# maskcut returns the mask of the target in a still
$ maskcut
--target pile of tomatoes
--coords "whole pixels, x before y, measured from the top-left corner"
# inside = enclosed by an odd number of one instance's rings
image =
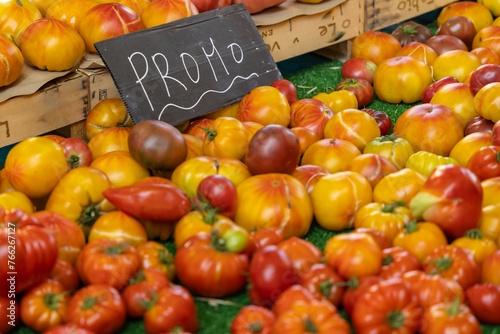
[[[463,50],[435,51],[425,43],[398,39],[394,36],[418,28],[412,24],[392,35],[367,31],[353,41],[353,57],[342,65],[342,80],[332,88],[298,100],[296,85],[285,78],[253,89],[238,103],[175,126],[149,119],[134,126],[121,99],[105,99],[93,108],[86,119],[86,140],[51,135],[28,138],[13,146],[0,173],[0,314],[0,332],[7,333],[21,324],[42,333],[116,333],[130,319],[141,320],[146,333],[192,333],[202,331],[195,302],[196,298],[215,301],[246,292],[252,305],[242,306],[228,328],[232,333],[357,333],[379,332],[440,333],[453,328],[462,333],[481,333],[481,324],[500,325],[500,111],[493,98],[500,86],[500,61]],[[486,5],[464,1],[444,8],[437,25],[454,25],[457,16],[484,23]],[[417,103],[401,113],[394,125],[386,113],[369,108],[374,95],[387,103]],[[305,239],[314,224],[332,233],[321,247]],[[478,43],[485,43],[487,26],[477,31]]]

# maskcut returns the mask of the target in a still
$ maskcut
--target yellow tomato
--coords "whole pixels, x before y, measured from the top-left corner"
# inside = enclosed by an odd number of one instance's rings
[[[101,131],[97,134],[89,141],[88,145],[91,150],[93,160],[97,159],[97,158],[106,153],[114,151],[125,151],[129,152],[128,139],[132,127],[111,127]]]
[[[495,205],[500,204],[500,196],[497,194],[500,194],[500,176],[488,179],[481,182],[481,186],[483,190],[483,197],[482,208],[490,205]]]
[[[63,148],[61,146],[50,139],[42,137],[32,137],[22,141],[14,146],[7,155],[5,162],[5,170],[6,176],[10,184],[17,190],[22,192],[31,198],[41,198],[49,195],[58,182],[68,171],[68,166]]]
[[[399,41],[393,36],[391,34],[379,31],[364,31],[353,40],[351,51],[351,58],[362,58],[370,60],[378,66],[385,60],[395,56],[395,55],[402,47]]]
[[[126,107],[121,98],[108,98],[101,101],[92,108],[85,121],[85,130],[87,138],[89,141],[100,132],[107,128],[114,127],[132,127],[133,125],[131,118],[127,111]]]
[[[373,85],[375,93],[380,100],[390,103],[399,103],[403,102],[409,104],[414,103],[421,100],[424,89],[432,83],[432,73],[429,67],[423,63],[409,56],[401,56],[387,59],[378,66],[374,74],[374,81]]]
[[[268,173],[249,177],[237,186],[238,200],[238,207],[234,219],[237,224],[243,227],[248,231],[256,229],[272,227],[281,229],[286,239],[292,236],[302,237],[306,235],[309,229],[313,219],[313,209],[310,197],[304,185],[298,180],[291,175],[278,173]]]
[[[380,129],[375,119],[365,112],[357,109],[345,109],[333,115],[327,122],[324,129],[324,138],[333,138],[345,140],[353,143],[362,152],[367,144],[367,143],[380,136],[381,134]]]
[[[492,132],[474,132],[464,137],[454,146],[449,155],[449,157],[455,159],[461,167],[466,167],[469,160],[471,156],[481,148],[485,146],[492,146]]]
[[[454,158],[446,157],[433,153],[425,151],[420,151],[411,155],[408,159],[406,163],[406,168],[409,168],[427,177],[428,177],[435,168],[440,165],[451,164],[459,164]]]
[[[290,114],[290,106],[286,97],[283,93],[276,88],[271,86],[260,86],[255,88],[243,97],[239,104],[236,118],[243,122],[248,121],[253,121],[264,125],[275,124],[281,125],[285,127],[289,125],[291,117]]]
[[[456,16],[464,16],[470,19],[473,23],[475,27],[477,32],[478,32],[485,27],[489,26],[493,21],[493,16],[489,9],[480,2],[481,0],[477,2],[471,1],[461,1],[447,5],[441,11],[437,19],[437,23],[438,27],[440,26],[450,18]]]
[[[347,90],[342,90],[338,91],[334,91],[329,93],[319,93],[311,98],[321,101],[327,105],[335,114],[343,110],[348,109],[358,109],[358,101],[355,95],[351,92]]]
[[[201,156],[203,155],[203,148],[202,150],[203,141],[197,137],[194,136],[189,134],[183,134],[183,136],[186,142],[187,146],[187,155],[185,160],[188,160],[194,157]]]
[[[174,260],[173,256],[167,248],[163,244],[156,241],[151,240],[144,243],[137,247],[137,251],[141,259],[141,268],[144,269],[151,268],[155,268],[160,270],[166,274],[171,283],[175,278],[175,271]]]
[[[236,118],[238,110],[239,104],[240,103],[236,103],[229,106],[219,109],[208,114],[207,114],[203,116],[210,119],[214,119],[221,117],[231,117]]]
[[[441,104],[449,107],[460,120],[464,128],[470,120],[478,115],[474,108],[473,101],[474,97],[470,91],[469,84],[463,83],[451,83],[442,87],[434,94],[429,103],[436,104]]]
[[[318,180],[310,194],[315,218],[319,225],[328,230],[335,231],[340,231],[353,227],[356,213],[365,205],[372,202],[372,188],[370,184],[361,174],[350,171],[345,171],[327,175]]]
[[[104,214],[97,219],[91,228],[88,238],[88,242],[99,239],[114,239],[124,241],[135,247],[139,246],[147,241],[147,234],[143,226],[138,220],[119,210],[115,210]]]
[[[487,206],[482,208],[482,214],[480,218],[479,225],[479,229],[481,232],[483,237],[497,242],[500,237],[500,204],[493,205]]]
[[[248,150],[249,139],[247,131],[244,125],[238,119],[230,117],[219,117],[212,122],[207,128],[203,141],[202,148],[204,155],[213,157],[224,158],[231,158],[241,160],[245,155]]]
[[[113,151],[104,154],[92,161],[90,167],[95,168],[105,173],[114,188],[119,187],[127,186],[137,181],[150,176],[149,170],[144,166],[133,159],[130,153],[126,151]]]
[[[18,208],[31,215],[35,210],[34,206],[30,198],[26,196],[23,192],[17,191],[11,191],[4,193],[0,193],[0,205],[4,210],[8,210]]]
[[[473,255],[478,264],[482,264],[485,258],[494,252],[498,249],[496,242],[492,240],[487,238],[483,238],[481,231],[478,229],[472,229],[474,230],[467,231],[465,235],[452,241],[451,245],[453,245],[464,248],[470,251]]]
[[[474,108],[476,112],[484,118],[493,121],[491,122],[496,122],[500,120],[500,82],[493,82],[484,86],[478,91],[474,97],[473,102]]]
[[[398,201],[402,201],[408,204],[412,198],[417,194],[426,181],[426,177],[419,173],[409,168],[403,168],[397,172],[387,175],[378,182],[373,191],[373,201],[381,203],[389,203]]]
[[[357,147],[352,143],[348,141],[340,139],[322,139],[313,143],[306,150],[302,158],[301,165],[316,165],[325,168],[330,173],[334,173],[346,170],[349,163],[356,157],[361,155],[361,153]]]
[[[5,169],[1,169],[3,170],[0,170],[0,193],[5,193],[11,191],[15,191],[15,188],[11,185],[6,176],[6,174]]]
[[[407,250],[416,256],[421,264],[422,264],[425,258],[435,249],[440,246],[447,245],[448,243],[445,234],[438,225],[430,222],[422,222],[410,221],[405,227],[393,240],[393,246],[398,246]]]
[[[416,42],[411,42],[404,46],[396,53],[396,57],[399,56],[409,56],[415,59],[424,63],[425,65],[430,66],[438,56],[436,52],[429,46],[423,43],[414,41]]]
[[[35,4],[28,0],[4,0],[0,2],[0,29],[1,33],[11,40],[20,48],[23,33],[28,26],[35,21],[42,18],[42,14]]]
[[[399,170],[404,168],[408,159],[414,152],[414,151],[410,143],[405,139],[401,137],[397,136],[397,134],[392,134],[373,139],[372,141],[368,143],[363,151],[363,154],[370,153],[377,154],[385,158],[391,162]]]
[[[483,28],[475,34],[472,45],[473,49],[480,47],[485,47],[491,49],[496,52],[500,52],[500,26],[496,25],[492,25]]]
[[[404,227],[406,223],[413,219],[411,212],[403,203],[393,202],[395,203],[384,203],[372,202],[362,207],[356,214],[354,220],[354,228],[369,228],[377,230],[383,233],[391,242],[394,238]]]
[[[237,186],[244,180],[251,176],[247,166],[242,162],[240,160],[228,158],[215,158],[204,156],[199,156],[185,161],[175,168],[172,174],[171,179],[174,183],[190,197],[193,198],[196,194],[199,183],[208,175],[217,174],[223,175],[229,179]]]
[[[471,72],[481,66],[481,62],[477,56],[467,51],[461,50],[452,50],[440,54],[435,60],[431,66],[434,80],[436,81],[448,76],[454,76],[459,82],[463,82],[465,77]]]
[[[195,235],[201,233],[210,233],[213,225],[217,222],[223,221],[227,221],[233,223],[232,220],[222,215],[214,213],[216,211],[201,211],[195,210],[190,212],[181,218],[176,224],[174,230],[174,241],[176,248],[180,248],[186,240]]]

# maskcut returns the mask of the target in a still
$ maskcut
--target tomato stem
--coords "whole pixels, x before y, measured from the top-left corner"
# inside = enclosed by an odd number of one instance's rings
[[[169,251],[165,249],[160,248],[158,249],[158,253],[159,261],[163,264],[164,264],[168,266],[172,265],[174,262],[173,256],[172,255]]]
[[[68,157],[67,161],[71,168],[75,168],[78,167],[81,159],[80,158],[77,154],[72,154]]]
[[[97,220],[99,212],[99,208],[92,203],[91,204],[83,209],[80,217],[79,218],[79,222],[84,225],[89,226],[93,225],[93,223]]]
[[[211,246],[215,249],[220,252],[227,252],[226,241],[218,235],[219,231],[217,230],[212,230],[211,233]]]
[[[139,270],[135,276],[130,279],[128,283],[129,285],[139,283],[145,281],[146,278],[143,270]]]
[[[458,295],[450,305],[450,307],[446,309],[446,313],[450,316],[455,316],[460,314],[460,299]]]
[[[393,258],[390,254],[388,255],[382,259],[382,266],[387,266],[394,262],[394,259]]]
[[[259,333],[261,332],[263,327],[262,324],[262,323],[254,321],[255,322],[250,322],[247,327],[247,329],[251,332],[255,333]]]
[[[412,220],[405,225],[405,229],[406,233],[411,234],[409,233],[413,233],[419,230],[418,225],[416,220]]]
[[[327,280],[323,280],[319,285],[319,289],[322,295],[323,295],[328,298],[329,297],[331,296],[331,290],[333,286],[334,288],[334,284]]]
[[[305,331],[309,333],[316,333],[318,332],[318,328],[317,327],[309,317],[308,316],[305,320],[304,324],[305,326]]]
[[[149,310],[152,306],[156,305],[158,300],[158,296],[156,292],[154,290],[150,289],[146,290],[151,298],[152,299],[143,299],[137,300],[140,305],[145,309],[143,310]]]
[[[435,263],[435,267],[439,272],[444,271],[450,268],[453,263],[453,259],[449,257],[440,257],[442,258],[434,259],[433,262]]]
[[[120,243],[112,245],[111,245],[105,249],[105,254],[108,255],[117,255],[121,254],[127,250],[131,246],[126,242],[120,242]]]
[[[482,233],[478,228],[474,228],[474,229],[469,230],[465,232],[464,236],[471,239],[476,239],[481,240],[482,238]]]
[[[81,306],[82,309],[84,310],[88,310],[92,309],[97,302],[97,298],[88,296],[86,297],[85,297]]]
[[[52,310],[58,310],[59,308],[59,303],[66,293],[57,294],[53,292],[48,292],[50,293],[45,294],[44,298],[44,302],[47,307]]]
[[[392,328],[396,329],[400,328],[404,325],[405,321],[406,320],[404,315],[401,311],[397,310],[395,310],[388,313],[386,318],[388,325]]]
[[[417,32],[416,28],[414,26],[410,25],[406,25],[401,27],[401,32],[406,35],[411,36],[415,35]]]

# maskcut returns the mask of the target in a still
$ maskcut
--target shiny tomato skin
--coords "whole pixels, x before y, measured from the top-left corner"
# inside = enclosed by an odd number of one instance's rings
[[[341,284],[346,281],[328,265],[322,263],[318,263],[311,266],[307,272],[301,276],[301,285],[307,289],[318,299],[325,299],[327,300],[337,307],[339,307],[342,301],[342,297],[346,288]]]
[[[337,83],[335,89],[336,91],[341,90],[348,90],[352,92],[356,97],[358,101],[358,107],[361,108],[365,106],[372,101],[374,92],[372,85],[368,81],[364,79],[354,78],[350,78],[348,79],[344,79]]]
[[[380,111],[372,109],[368,109],[364,108],[365,109],[361,109],[361,110],[366,112],[376,120],[378,125],[380,129],[381,136],[384,136],[388,134],[392,127],[392,121],[388,114],[382,111]]]
[[[497,312],[500,308],[500,285],[491,283],[478,283],[466,289],[465,292],[467,303],[475,315],[481,323],[496,325],[500,325],[500,313]]]
[[[197,196],[200,200],[209,202],[214,208],[218,209],[219,213],[229,218],[234,218],[238,204],[237,192],[234,183],[224,176],[217,174],[206,176],[199,184],[197,190]]]
[[[293,236],[281,242],[277,245],[280,249],[284,250],[293,262],[294,269],[300,279],[300,277],[308,272],[311,267],[316,264],[321,263],[323,255],[321,251],[316,245],[311,242],[301,238]]]
[[[232,321],[230,326],[231,334],[251,334],[256,333],[257,329],[259,334],[270,334],[271,332],[272,326],[275,320],[275,317],[272,311],[264,307],[255,305],[247,305],[240,309],[238,313]]]
[[[77,270],[73,265],[66,261],[58,259],[52,269],[49,275],[48,279],[57,281],[62,284],[66,291],[76,291],[80,286],[80,281]]]
[[[372,61],[375,65],[379,66],[384,60],[395,56],[396,53],[401,49],[401,45],[395,37],[387,33],[378,31],[365,31],[356,37],[353,41],[351,54],[351,58],[363,58]]]
[[[295,272],[292,261],[285,251],[274,245],[269,245],[254,253],[249,266],[249,278],[252,285],[263,300],[271,303],[275,302],[281,293],[294,284],[299,282],[297,274]]]
[[[467,168],[469,169],[477,175],[481,181],[491,178],[495,177],[500,176],[500,146],[487,146],[481,148],[473,154],[471,156],[467,164]]]
[[[351,78],[358,78],[366,80],[371,84],[373,84],[374,73],[377,67],[375,63],[367,59],[361,58],[350,58],[344,62],[341,68],[341,74],[342,78],[346,79]]]
[[[349,279],[347,287],[342,297],[342,306],[348,316],[351,316],[355,304],[360,296],[364,294],[367,289],[373,285],[384,280],[379,276],[371,275],[369,276],[364,276],[358,277],[354,276]]]
[[[395,246],[382,250],[383,259],[382,260],[382,266],[379,275],[381,278],[386,279],[403,276],[404,273],[414,270],[421,270],[421,265],[419,259],[413,254],[407,250],[401,247]]]
[[[478,320],[474,315],[469,307],[464,304],[455,302],[447,302],[434,305],[424,311],[422,322],[422,334],[433,334],[455,332],[459,333],[478,334],[482,333],[481,325]]]
[[[249,241],[249,245],[247,251],[251,256],[258,250],[263,248],[268,245],[276,245],[280,243],[280,242],[284,240],[284,235],[282,229],[277,227],[271,227],[265,228],[255,229],[249,232],[249,236],[250,240]]]
[[[248,270],[248,255],[244,253],[232,253],[226,250],[221,249],[217,249],[217,243],[212,241],[212,236],[206,233],[202,233],[193,236],[185,241],[182,245],[176,252],[174,258],[174,262],[178,278],[181,283],[192,292],[205,297],[221,297],[231,295],[243,289],[247,281],[246,273]]]
[[[295,102],[297,101],[297,91],[296,87],[294,83],[286,79],[278,79],[271,84],[271,86],[277,88],[280,92],[284,94],[287,99],[290,106]]]
[[[437,91],[444,86],[451,83],[459,83],[458,79],[452,76],[447,76],[438,80],[427,86],[424,90],[422,94],[422,98],[421,99],[422,103],[429,103],[432,98]]]
[[[98,333],[105,334],[111,334],[117,332],[125,322],[126,318],[126,310],[124,302],[118,291],[109,285],[88,285],[78,290],[71,298],[68,307],[67,322],[72,323]]]

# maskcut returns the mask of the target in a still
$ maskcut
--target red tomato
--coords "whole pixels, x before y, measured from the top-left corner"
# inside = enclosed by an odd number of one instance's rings
[[[40,282],[48,276],[54,265],[57,259],[58,249],[56,238],[34,217],[30,216],[19,209],[15,209],[4,211],[0,206],[0,279],[3,282],[0,287],[0,295],[5,296],[19,293]],[[8,274],[14,272],[17,274]]]
[[[271,86],[276,88],[285,95],[288,101],[290,106],[297,101],[297,90],[295,84],[288,80],[284,79],[278,79],[271,84]]]
[[[365,109],[365,108],[361,110],[366,112],[375,119],[378,125],[380,130],[381,136],[384,136],[388,134],[392,127],[392,121],[388,114],[383,111],[374,110],[372,109]]]
[[[346,79],[351,78],[358,78],[366,80],[371,84],[373,84],[374,73],[377,67],[375,63],[369,60],[362,58],[350,58],[343,63],[341,69],[341,74],[342,78]]]
[[[491,283],[482,283],[480,284],[476,284],[466,289],[465,294],[468,304],[479,321],[489,324],[500,325],[500,314],[498,311],[500,308],[500,285]]]
[[[43,332],[43,334],[96,334],[96,332],[90,330],[72,323],[68,323],[68,324],[59,325],[49,329]]]
[[[234,183],[224,176],[217,174],[206,176],[200,183],[197,189],[197,196],[199,200],[208,202],[209,203],[223,215],[232,219],[235,215],[238,204],[237,192]]]
[[[145,312],[143,319],[145,329],[147,334],[158,333],[173,332],[175,327],[187,332],[196,332],[199,327],[195,303],[193,298],[187,289],[179,285],[171,285],[160,290],[156,297],[156,303]]]
[[[264,302],[272,305],[283,292],[289,287],[299,282],[298,278],[293,266],[293,262],[285,251],[274,245],[269,245],[254,253],[249,266],[249,278],[253,287]]]
[[[176,251],[174,260],[177,276],[181,283],[191,291],[197,294],[208,297],[220,297],[229,295],[240,291],[245,285],[248,277],[244,274],[248,271],[248,255],[243,253],[232,253],[227,250],[221,242],[221,237],[213,237],[209,234],[205,233],[201,233],[193,236],[183,243],[181,247]]]
[[[379,275],[381,278],[386,279],[397,277],[402,277],[404,273],[414,270],[420,270],[421,268],[420,261],[414,254],[403,248],[395,246],[390,248],[384,249],[382,251],[382,266]]]
[[[49,279],[57,281],[62,284],[66,291],[76,291],[80,286],[80,280],[76,268],[70,263],[63,260],[58,259],[52,269],[49,275]]]
[[[481,181],[498,176],[500,176],[500,146],[487,146],[480,148],[477,152],[473,153],[467,163],[467,168],[469,169],[477,175]]]
[[[20,303],[20,317],[24,324],[36,331],[40,332],[64,323],[66,318],[70,295],[66,293],[65,287],[59,282],[52,280],[47,280],[27,291],[22,297]]]
[[[272,311],[264,307],[253,305],[247,305],[240,309],[240,310],[233,320],[232,320],[230,328],[231,334],[252,334],[256,333],[263,334],[270,334],[271,332],[272,326],[275,320],[275,317]]]
[[[424,260],[423,265],[423,269],[426,273],[443,276],[445,278],[456,281],[465,289],[474,284],[478,283],[480,280],[480,267],[474,258],[473,254],[467,249],[452,245],[443,245],[433,250]]]
[[[92,153],[87,143],[81,139],[75,138],[66,138],[59,143],[63,147],[64,153],[70,169],[75,168],[81,166],[90,166],[92,159]]]
[[[342,307],[346,312],[348,316],[352,316],[352,311],[359,297],[364,294],[366,290],[370,288],[373,285],[384,280],[378,276],[363,276],[358,278],[354,276],[349,279],[346,284],[347,288],[342,298]]]
[[[95,285],[91,284],[84,287],[77,291],[71,298],[68,307],[67,322],[83,327],[100,334],[111,334],[117,332],[124,323],[126,319],[126,309],[122,298],[117,290],[108,285]]]
[[[283,231],[279,228],[263,228],[259,229],[255,229],[250,231],[249,238],[250,238],[248,247],[247,252],[251,255],[258,250],[263,248],[268,245],[276,245],[285,239],[284,238]]]
[[[423,317],[421,334],[433,334],[455,332],[475,334],[479,334],[482,333],[481,325],[472,312],[470,308],[465,305],[460,303],[459,299],[454,300],[456,301],[437,304],[425,310]]]
[[[396,53],[401,49],[401,45],[395,37],[387,33],[376,31],[365,31],[356,37],[353,42],[352,47],[351,58],[363,58],[371,61],[377,66],[384,60],[395,56]]]
[[[458,79],[452,76],[447,76],[438,80],[427,86],[424,90],[422,94],[422,98],[421,99],[422,103],[429,103],[437,91],[444,86],[451,83],[459,83]]]
[[[342,297],[345,289],[344,279],[331,268],[327,265],[322,263],[318,263],[311,266],[309,270],[301,278],[301,284],[312,293],[315,298],[320,299],[324,298],[337,307],[339,307],[342,301]]]
[[[329,119],[334,115],[334,112],[323,102],[319,100],[310,98],[312,99],[301,99],[290,106],[291,119],[290,123],[290,127],[303,127],[312,130],[319,138],[323,138],[324,128]]]
[[[127,283],[138,271],[140,267],[140,258],[136,249],[125,242],[113,239],[97,239],[87,244],[82,251],[77,259],[76,268],[81,279],[84,284],[105,284],[120,289],[124,287]]]
[[[351,318],[354,328],[357,333],[390,333],[396,331],[403,333],[414,333],[418,331],[420,327],[420,321],[423,313],[417,298],[413,293],[409,286],[400,278],[393,278],[393,279],[382,281],[374,284],[365,291],[358,299],[354,307]]]

